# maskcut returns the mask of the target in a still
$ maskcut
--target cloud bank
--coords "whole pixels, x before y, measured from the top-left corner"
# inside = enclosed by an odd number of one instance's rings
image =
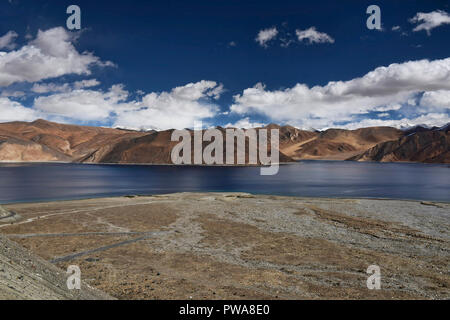
[[[135,102],[117,113],[117,117],[114,123],[114,127],[120,127],[138,129],[181,129],[193,127],[195,121],[205,120],[214,116],[218,113],[219,107],[213,101],[218,99],[223,91],[223,86],[213,81],[207,81],[203,80],[196,83],[190,83],[186,85],[174,88],[170,92],[152,93],[143,96],[141,101]]]
[[[262,84],[258,84],[254,87],[244,90],[242,94],[234,95],[234,104],[230,107],[233,112],[241,115],[252,114],[261,114],[274,121],[281,122],[288,122],[303,127],[314,127],[319,128],[339,125],[345,122],[354,121],[359,116],[373,112],[397,110],[404,105],[413,108],[415,112],[426,112],[435,111],[445,114],[449,111],[448,98],[450,87],[450,58],[431,61],[427,60],[411,61],[377,68],[362,77],[353,79],[349,81],[333,81],[324,86],[309,87],[305,84],[298,84],[291,88],[280,90],[268,91]],[[423,93],[419,106],[413,106],[408,103],[414,100]]]

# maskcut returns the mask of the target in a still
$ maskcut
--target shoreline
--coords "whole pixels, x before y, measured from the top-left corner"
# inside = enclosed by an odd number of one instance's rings
[[[0,160],[0,165],[3,164],[66,164],[89,165],[102,165],[145,166],[160,166],[203,167],[268,167],[271,165],[249,164],[237,165],[233,164],[231,165],[223,164],[219,165],[215,164],[210,165],[206,164],[182,164],[160,163],[94,163],[80,162],[58,161],[10,161]],[[293,161],[287,162],[283,162],[272,164],[275,165],[288,165],[297,164],[306,161],[315,162],[313,161],[336,162],[359,163],[395,164],[411,164],[434,165],[446,165],[450,167],[450,163],[443,162],[437,163],[424,162],[412,161],[378,161],[366,160],[362,161],[354,160],[342,160],[325,158],[321,159],[312,159],[307,158],[303,159],[293,159]]]
[[[258,167],[256,168],[265,167],[270,167],[270,165],[254,165],[250,164],[236,165],[229,165],[225,164],[219,165],[197,164],[182,164],[148,163],[97,163],[75,162],[53,161],[41,162],[43,161],[24,161],[20,162],[14,161],[0,161],[0,165],[3,164],[56,164],[64,164],[87,165],[96,165],[119,166],[163,166],[186,167],[238,167],[236,168],[245,167]],[[284,162],[272,164],[273,165],[287,165],[296,164],[302,161],[298,160],[290,162]]]
[[[281,197],[290,198],[295,198],[307,200],[327,200],[331,201],[336,200],[369,200],[392,201],[399,201],[419,203],[430,203],[443,204],[445,205],[450,204],[450,200],[448,201],[441,200],[417,199],[393,198],[371,197],[341,197],[319,196],[312,197],[308,196],[288,195],[272,193],[254,193],[242,191],[203,191],[179,191],[164,193],[142,194],[105,195],[81,197],[77,197],[60,199],[50,199],[23,201],[23,200],[8,202],[0,202],[0,207],[2,206],[16,204],[34,204],[51,203],[75,201],[95,200],[119,198],[133,198],[154,197],[181,194],[227,194],[231,195],[236,194],[247,194],[251,196]]]

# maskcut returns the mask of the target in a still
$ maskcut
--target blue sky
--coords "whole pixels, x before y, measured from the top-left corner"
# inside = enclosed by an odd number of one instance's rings
[[[417,124],[440,125],[449,121],[450,95],[450,21],[450,6],[448,1],[248,1],[52,1],[0,0],[0,48],[5,54],[0,56],[0,121],[46,119],[72,123],[126,127],[140,129],[193,126],[194,121],[202,120],[206,125],[221,125],[234,124],[245,127],[271,122],[288,123],[304,128],[352,127],[378,125],[400,126]],[[66,7],[76,3],[81,9],[81,32],[73,32],[66,29]],[[366,8],[373,3],[380,7],[382,30],[368,30]],[[262,30],[275,36],[266,42],[256,40]]]

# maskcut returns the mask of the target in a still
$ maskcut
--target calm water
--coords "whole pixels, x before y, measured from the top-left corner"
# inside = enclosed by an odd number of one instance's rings
[[[94,165],[64,164],[0,164],[0,203],[70,199],[121,195],[152,194],[193,191],[237,191],[264,194],[323,197],[369,197],[450,201],[450,165],[340,162],[336,161],[305,161],[300,163],[281,166],[279,174],[274,176],[260,176],[258,167],[202,167],[156,166]]]

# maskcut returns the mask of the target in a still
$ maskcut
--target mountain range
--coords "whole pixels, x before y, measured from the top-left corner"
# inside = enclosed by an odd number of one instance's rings
[[[51,162],[55,161],[82,163],[160,164],[171,164],[171,150],[178,142],[171,142],[172,130],[143,132],[119,129],[62,124],[41,120],[30,122],[12,122],[0,124],[0,161],[17,162]],[[307,159],[401,162],[450,163],[450,142],[449,125],[439,128],[430,128],[419,126],[405,130],[388,127],[371,127],[354,130],[332,129],[321,131],[313,131],[301,130],[291,126],[281,126],[271,124],[263,128],[280,130],[280,161],[285,162]]]

